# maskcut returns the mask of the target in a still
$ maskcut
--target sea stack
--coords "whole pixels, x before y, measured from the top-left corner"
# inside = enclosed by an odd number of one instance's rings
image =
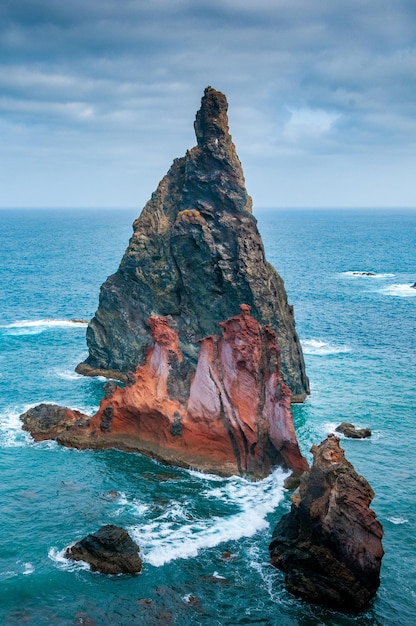
[[[87,448],[115,447],[144,453],[170,463],[228,475],[236,473],[263,478],[277,463],[299,475],[309,467],[298,448],[290,407],[291,401],[302,401],[309,392],[301,348],[282,279],[266,260],[263,245],[251,209],[252,201],[246,190],[243,172],[228,129],[227,102],[223,94],[209,87],[205,91],[194,125],[198,144],[182,158],[176,159],[134,224],[134,232],[117,272],[108,278],[101,288],[98,310],[87,328],[88,357],[76,370],[85,375],[102,375],[125,382],[125,388],[109,382],[98,412],[91,419],[61,407],[36,407],[23,415],[24,426],[37,439],[51,437],[66,445]]]
[[[109,277],[101,288],[98,309],[87,330],[88,358],[76,368],[78,372],[87,375],[101,375],[127,381],[145,361],[147,348],[152,342],[149,317],[166,317],[179,338],[179,345],[183,358],[180,374],[184,394],[188,395],[190,378],[197,363],[200,339],[218,332],[218,324],[235,315],[241,303],[251,305],[251,315],[263,326],[268,325],[276,332],[281,354],[282,378],[292,391],[292,401],[302,401],[309,392],[302,351],[295,328],[293,309],[288,303],[283,281],[273,267],[266,261],[263,244],[252,213],[252,201],[246,190],[243,172],[228,128],[227,101],[223,94],[209,87],[205,91],[194,125],[197,143],[183,158],[176,159],[134,224],[134,232],[117,272]]]
[[[291,511],[280,520],[273,533],[270,550],[272,564],[286,573],[285,582],[289,591],[310,601],[347,612],[362,611],[375,594],[380,584],[381,561],[384,553],[382,545],[383,528],[369,506],[375,494],[368,483],[347,460],[336,436],[331,434],[320,445],[312,447],[313,463],[311,470],[303,475],[298,490],[293,494]]]

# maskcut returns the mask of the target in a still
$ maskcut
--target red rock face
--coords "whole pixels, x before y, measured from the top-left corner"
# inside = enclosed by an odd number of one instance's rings
[[[269,327],[263,328],[250,314],[250,306],[241,305],[241,313],[221,324],[222,337],[211,335],[201,340],[197,366],[190,384],[189,397],[184,400],[179,392],[175,394],[175,366],[183,360],[178,345],[178,337],[165,318],[152,316],[148,321],[154,343],[148,350],[145,364],[137,368],[134,382],[124,388],[116,387],[102,400],[98,411],[87,424],[75,425],[73,420],[55,437],[65,445],[96,448],[113,447],[139,451],[171,463],[226,475],[238,473],[255,477],[262,477],[268,474],[273,466],[279,464],[299,474],[309,468],[298,447],[290,407],[291,393],[280,377],[279,364],[279,349],[276,342],[276,335]],[[28,428],[35,435],[33,424]]]

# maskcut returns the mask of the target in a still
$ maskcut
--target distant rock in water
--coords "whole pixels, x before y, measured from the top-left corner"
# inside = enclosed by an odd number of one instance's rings
[[[134,233],[117,272],[108,278],[101,289],[99,307],[87,330],[88,359],[76,368],[79,373],[119,378],[127,384],[125,388],[107,382],[99,410],[91,419],[61,407],[36,406],[22,416],[24,427],[37,439],[53,438],[63,445],[85,448],[114,447],[143,453],[174,465],[192,467],[225,475],[238,474],[261,478],[278,464],[300,475],[308,466],[297,445],[290,405],[292,399],[303,400],[309,390],[300,343],[295,329],[293,309],[288,303],[282,279],[266,260],[239,162],[228,128],[226,96],[209,87],[205,91],[195,123],[197,146],[175,161],[134,224]]]
[[[66,558],[78,561],[83,561],[89,564],[92,570],[107,574],[136,574],[142,571],[142,561],[139,555],[139,546],[133,541],[128,533],[122,528],[112,525],[104,525],[96,532],[88,535],[84,538],[67,549],[65,554]]]
[[[335,431],[340,433],[349,438],[367,438],[371,436],[371,429],[367,428],[357,429],[352,423],[343,422],[335,428]]]
[[[356,271],[351,273],[354,275],[361,276],[376,276],[376,273],[369,271]]]
[[[335,435],[330,435],[320,445],[312,447],[314,461],[310,471],[304,474],[298,491],[293,494],[291,511],[280,520],[273,533],[270,550],[272,564],[286,573],[285,582],[289,591],[310,601],[344,611],[360,611],[365,608],[379,587],[381,562],[384,552],[382,546],[383,529],[369,506],[375,494],[366,480],[355,471],[353,466],[347,461]]]
[[[416,290],[416,281],[415,283],[411,285],[411,288],[415,288]]]
[[[145,364],[138,367],[131,382],[123,388],[108,382],[98,412],[91,418],[55,405],[38,405],[21,416],[26,430],[30,431],[35,440],[53,438],[63,445],[81,448],[106,448],[111,447],[140,452],[178,466],[192,467],[224,475],[240,474],[255,477],[265,477],[277,463],[300,476],[309,466],[301,454],[296,439],[290,405],[290,391],[279,375],[279,349],[274,331],[269,327],[262,327],[250,314],[249,305],[242,305],[240,314],[220,324],[223,330],[222,336],[211,335],[200,340],[199,357],[186,400],[182,401],[177,382],[180,378],[183,361],[177,333],[170,327],[167,318],[152,317],[147,321],[152,333],[154,346],[148,349]]]
[[[198,360],[199,340],[218,331],[218,324],[234,316],[241,303],[250,304],[253,317],[263,326],[268,325],[276,332],[281,352],[282,377],[293,393],[292,401],[302,401],[309,392],[302,351],[295,328],[293,309],[288,303],[283,281],[272,266],[266,261],[262,241],[252,214],[252,201],[246,190],[242,168],[228,129],[227,102],[223,94],[209,87],[205,91],[194,125],[198,144],[183,157],[176,159],[134,224],[134,232],[117,272],[108,278],[101,288],[99,306],[87,329],[88,359],[77,366],[77,372],[87,375],[102,375],[126,381],[131,380],[138,366],[145,362],[147,348],[152,342],[148,317],[165,317],[178,335],[183,360],[180,370],[180,384],[185,398]]]

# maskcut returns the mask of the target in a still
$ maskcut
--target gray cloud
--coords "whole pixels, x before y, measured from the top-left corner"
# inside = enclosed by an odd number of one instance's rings
[[[194,144],[192,121],[205,85],[210,84],[226,93],[230,104],[230,127],[245,170],[248,186],[257,205],[368,204],[386,203],[416,205],[408,159],[414,158],[416,103],[415,5],[409,0],[339,0],[282,0],[278,2],[239,0],[85,0],[2,0],[0,7],[0,167],[0,205],[143,205],[172,160]],[[399,191],[385,174],[389,166],[402,183]]]

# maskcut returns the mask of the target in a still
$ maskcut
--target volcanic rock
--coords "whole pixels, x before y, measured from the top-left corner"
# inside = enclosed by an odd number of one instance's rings
[[[75,410],[53,404],[47,404],[43,403],[30,409],[20,417],[24,423],[23,429],[30,432],[35,441],[40,441],[48,439],[56,439],[66,431],[74,427],[81,431],[89,426],[90,420],[87,416]]]
[[[275,332],[269,327],[262,327],[250,314],[249,305],[241,305],[239,314],[222,323],[222,336],[211,335],[200,340],[198,362],[190,384],[189,396],[182,401],[180,387],[178,394],[176,383],[183,361],[177,333],[169,326],[170,320],[158,317],[149,318],[148,325],[152,332],[153,346],[148,348],[145,364],[137,368],[132,382],[124,387],[115,386],[107,390],[98,411],[93,417],[80,419],[80,414],[61,407],[40,405],[22,415],[23,428],[32,432],[36,440],[53,438],[63,445],[81,448],[116,448],[141,452],[171,464],[195,468],[224,475],[240,474],[256,477],[265,477],[277,463],[299,475],[309,467],[301,454],[296,439],[290,405],[290,390],[280,377],[279,352]],[[50,418],[55,410],[57,419]],[[48,433],[49,422],[53,426]]]
[[[335,428],[335,431],[340,433],[349,438],[367,438],[371,436],[371,429],[367,428],[357,429],[352,423],[343,422]]]
[[[314,458],[311,470],[302,477],[299,492],[292,497],[293,502],[290,513],[283,516],[273,532],[270,550],[272,564],[286,573],[285,582],[289,591],[310,601],[345,611],[359,611],[365,608],[379,587],[381,562],[384,552],[382,546],[383,529],[369,505],[374,497],[374,493],[367,481],[355,471],[351,463],[347,461],[335,435],[331,435],[318,446],[313,446],[311,450]]]
[[[101,374],[125,381],[125,388],[108,381],[98,412],[90,418],[63,407],[40,405],[22,415],[24,426],[37,439],[54,438],[61,444],[80,448],[116,448],[141,452],[171,464],[196,468],[225,475],[237,474],[263,478],[278,463],[298,476],[309,467],[298,448],[290,407],[291,399],[303,400],[309,390],[301,349],[282,279],[266,260],[239,162],[228,128],[226,96],[208,86],[195,121],[197,145],[181,159],[177,159],[134,224],[134,233],[117,272],[102,285],[98,310],[87,328],[88,358],[76,370],[87,375]]]
[[[106,574],[135,574],[141,572],[142,568],[142,561],[139,555],[139,546],[135,543],[124,529],[113,525],[104,525],[97,532],[90,534],[78,542],[68,548],[65,553],[66,558],[78,561],[83,561],[90,564],[91,569]]]
[[[292,392],[292,401],[302,401],[310,391],[301,348],[295,328],[293,309],[289,304],[282,279],[266,260],[261,238],[251,211],[252,201],[246,190],[242,168],[228,129],[227,102],[223,94],[209,87],[205,91],[194,125],[197,143],[184,157],[176,159],[134,224],[134,233],[117,271],[102,284],[98,309],[87,329],[88,359],[77,366],[77,372],[87,375],[101,375],[131,382],[138,366],[144,364],[152,332],[147,319],[154,317],[168,318],[171,328],[177,333],[183,361],[177,368],[175,383],[176,392],[184,401],[189,395],[190,382],[197,365],[200,339],[217,333],[218,324],[234,315],[239,304],[246,303],[251,306],[253,317],[263,326],[270,326],[276,333],[281,352],[282,377]]]

